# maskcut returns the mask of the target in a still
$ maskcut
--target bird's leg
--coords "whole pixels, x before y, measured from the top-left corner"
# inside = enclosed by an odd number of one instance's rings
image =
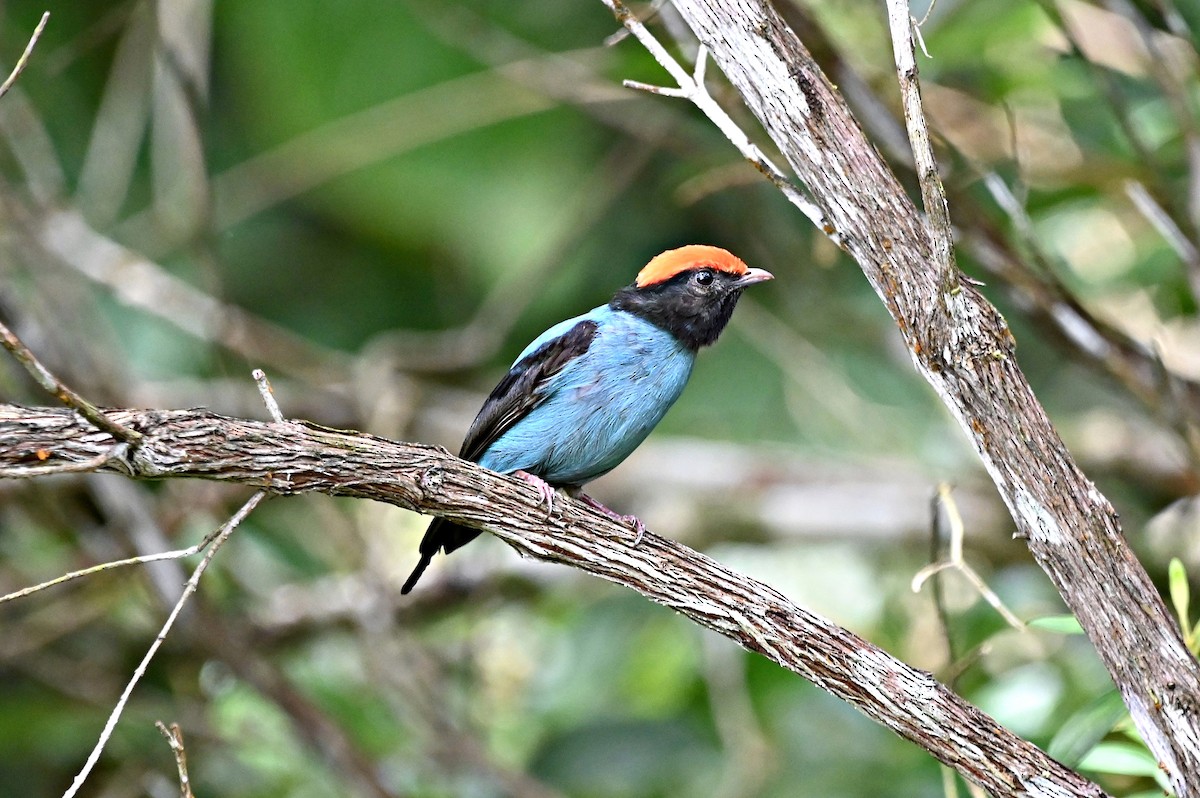
[[[553,515],[554,503],[553,498],[554,492],[554,488],[541,478],[528,472],[521,470],[513,471],[513,476],[517,477],[531,485],[537,489],[541,498],[545,503],[547,507],[547,514],[548,518]]]
[[[639,545],[644,535],[646,528],[640,518],[632,514],[620,514],[609,508],[597,500],[581,491],[572,495],[584,503],[608,517],[620,523],[631,526],[636,534],[632,545]]]

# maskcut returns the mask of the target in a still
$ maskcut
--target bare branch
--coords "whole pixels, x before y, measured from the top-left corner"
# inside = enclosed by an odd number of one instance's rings
[[[948,522],[950,542],[947,559],[934,562],[920,569],[910,582],[913,593],[919,592],[928,579],[946,570],[955,570],[962,574],[975,589],[1004,619],[1013,628],[1024,632],[1027,627],[1002,601],[977,572],[966,560],[963,551],[965,532],[963,521],[948,484],[942,483],[938,486],[935,502],[935,514],[944,514]]]
[[[1112,506],[1078,468],[1013,358],[1015,342],[1000,314],[974,286],[962,283],[957,291],[945,291],[933,240],[904,190],[851,115],[844,101],[792,30],[768,4],[744,0],[675,0],[675,5],[760,122],[841,237],[842,248],[857,261],[898,326],[918,372],[932,385],[975,447],[1016,522],[1018,532],[1080,622],[1119,689],[1136,726],[1181,798],[1200,797],[1200,668],[1183,641],[1156,588],[1127,545]]]
[[[955,291],[959,281],[954,252],[953,235],[946,196],[931,143],[921,98],[912,32],[914,24],[907,0],[887,0],[889,22],[907,129],[911,145],[934,250],[935,264],[941,272],[941,286],[944,291]]]
[[[746,135],[707,91],[704,80],[708,51],[702,44],[698,50],[694,72],[690,75],[629,9],[619,0],[603,0],[617,18],[657,60],[678,84],[678,88],[664,88],[634,81],[624,81],[625,86],[665,96],[687,99],[706,115],[749,162],[769,180],[816,226],[838,242],[837,231],[830,225],[821,209],[794,184]]]
[[[16,600],[48,588],[80,578],[105,571],[131,565],[137,565],[164,560],[183,558],[197,552],[198,546],[187,549],[129,558],[102,563],[91,567],[70,572],[55,578],[5,595],[0,597],[0,603]],[[99,466],[92,466],[92,470]]]
[[[273,390],[264,370],[255,368],[252,372],[252,376],[255,381],[262,399],[270,415],[275,422],[280,423],[284,423],[285,419],[282,415],[280,408],[273,394]]]
[[[94,574],[122,567],[145,564],[167,560],[183,559],[196,554],[208,547],[220,533],[222,528],[218,528],[204,537],[200,542],[188,548],[134,557],[102,563],[91,567],[70,572],[55,578],[5,595],[0,597],[0,604],[15,600],[63,583]],[[59,471],[96,471],[114,459],[114,454],[110,451],[103,456],[62,466]],[[8,476],[9,470],[0,470],[0,477]]]
[[[6,80],[0,86],[0,98],[7,94],[24,70],[35,47],[49,19],[50,11],[45,11],[42,16],[31,37],[24,51]]]
[[[0,322],[0,344],[12,354],[30,374],[40,386],[68,406],[72,408],[96,427],[108,433],[119,440],[132,445],[139,443],[142,437],[138,432],[113,422],[93,405],[67,386],[51,373],[7,326]]]
[[[132,693],[190,597],[198,589],[199,580],[217,552],[233,531],[268,493],[260,491],[250,497],[237,512],[218,529],[212,545],[194,571],[183,592],[132,676],[110,714],[97,743],[69,789],[63,794],[63,798],[74,798],[96,764],[114,729]]]
[[[523,553],[545,561],[564,563],[631,588],[799,674],[917,744],[998,796],[1104,796],[1100,788],[1045,756],[924,673],[914,669],[844,629],[797,606],[770,587],[732,571],[685,546],[648,533],[640,546],[631,546],[628,529],[578,501],[560,496],[549,519],[539,491],[516,478],[500,475],[454,457],[439,447],[400,442],[296,422],[281,424],[227,418],[201,411],[109,411],[145,431],[146,440],[127,460],[102,467],[138,478],[194,477],[238,482],[280,493],[313,492],[372,499],[486,529]],[[102,444],[96,433],[66,410],[0,405],[0,465],[19,464],[26,455],[53,440],[55,457],[71,462],[90,459]]]
[[[156,721],[155,725],[166,739],[175,759],[180,783],[180,792],[181,798],[194,798],[188,773],[186,751],[181,730],[177,723],[173,723],[168,727],[160,721]]]

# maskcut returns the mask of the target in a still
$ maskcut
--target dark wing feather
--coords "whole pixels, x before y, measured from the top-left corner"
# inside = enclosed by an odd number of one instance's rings
[[[488,447],[547,398],[544,389],[547,382],[570,362],[586,352],[594,339],[598,326],[595,321],[585,320],[579,322],[564,334],[547,342],[513,366],[488,397],[468,431],[460,452],[460,458],[477,461]]]
[[[586,352],[594,339],[598,325],[593,321],[585,319],[562,335],[547,342],[514,365],[489,396],[469,429],[460,452],[462,458],[474,461],[479,459],[489,446],[547,398],[544,390],[547,382],[570,362]],[[401,589],[402,595],[410,592],[436,553],[441,550],[448,554],[473,540],[480,531],[440,518],[434,518],[427,530],[419,547],[420,557],[419,562]]]

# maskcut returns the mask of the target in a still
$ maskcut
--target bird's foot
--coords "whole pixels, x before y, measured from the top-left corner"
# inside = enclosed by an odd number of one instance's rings
[[[646,528],[640,518],[632,514],[619,514],[585,493],[579,493],[577,497],[584,503],[608,517],[622,524],[631,526],[635,534],[633,545],[638,546],[643,538]]]
[[[512,474],[526,482],[537,489],[541,498],[547,506],[547,517],[552,516],[554,507],[554,488],[541,478],[535,475],[519,469]]]

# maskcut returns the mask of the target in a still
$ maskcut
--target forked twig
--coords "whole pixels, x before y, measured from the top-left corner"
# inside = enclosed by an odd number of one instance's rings
[[[19,599],[40,591],[80,578],[102,572],[132,565],[140,565],[167,560],[184,559],[199,553],[208,547],[222,531],[218,528],[207,535],[199,542],[188,548],[132,557],[103,563],[64,574],[52,579],[0,596],[0,604]],[[19,468],[0,468],[0,478],[31,477],[62,473],[96,471],[113,459],[121,457],[129,445],[122,442],[112,449],[96,457],[81,461],[58,465],[34,466]],[[276,402],[268,379],[262,369],[255,369],[252,374],[273,421],[283,423],[284,419]]]
[[[919,570],[912,579],[911,588],[914,593],[919,592],[926,581],[931,577],[945,570],[952,569],[962,574],[988,603],[1014,628],[1023,631],[1027,629],[1026,624],[1017,617],[966,561],[963,554],[964,524],[956,503],[953,499],[950,485],[941,482],[937,489],[936,501],[939,508],[945,513],[949,530],[949,553],[947,559],[932,563]]]
[[[60,401],[73,409],[93,425],[121,441],[135,446],[142,441],[142,435],[138,432],[112,421],[97,408],[54,376],[36,357],[28,347],[6,326],[0,321],[0,344],[14,356],[30,374],[40,386],[56,397]]]
[[[1169,213],[1153,196],[1142,182],[1134,180],[1127,180],[1124,185],[1125,193],[1139,212],[1163,238],[1184,264],[1186,276],[1194,298],[1200,299],[1200,249],[1187,235]]]
[[[665,87],[629,80],[622,81],[628,87],[664,96],[688,100],[707,116],[748,161],[765,176],[819,229],[823,231],[836,243],[840,242],[840,236],[819,206],[798,187],[755,145],[709,93],[704,83],[708,53],[707,47],[700,43],[694,69],[690,75],[621,0],[603,0],[623,26],[646,48],[677,83],[677,87]]]
[[[63,794],[63,798],[74,798],[95,766],[113,731],[132,693],[190,597],[197,590],[200,579],[217,552],[233,531],[258,504],[268,495],[266,491],[260,491],[252,495],[233,516],[217,529],[213,536],[212,544],[186,584],[182,594],[130,679],[110,714],[95,746],[68,790]]]
[[[181,729],[177,723],[172,723],[169,727],[157,720],[154,724],[167,740],[175,759],[180,783],[180,792],[181,798],[194,798],[187,768],[187,758]]]

